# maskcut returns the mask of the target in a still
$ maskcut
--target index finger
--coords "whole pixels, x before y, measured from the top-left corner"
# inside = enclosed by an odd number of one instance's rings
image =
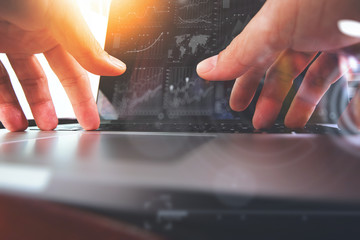
[[[201,62],[198,66],[197,70],[200,77],[209,80],[231,80],[242,75],[251,68],[255,67],[268,68],[274,62],[281,52],[289,47],[291,43],[291,32],[294,26],[291,19],[284,25],[284,19],[279,18],[278,14],[274,14],[275,12],[270,2],[266,2],[262,9],[258,13],[251,21],[240,35],[232,41],[232,43],[222,52],[218,55]],[[286,15],[291,16],[291,13]]]
[[[94,97],[93,97],[87,73],[78,63],[73,57],[60,46],[59,46],[45,53],[44,54],[49,64],[58,77],[68,96],[77,119],[81,126],[86,130],[93,130],[99,128],[100,121]]]
[[[57,0],[52,3],[51,9],[57,9],[48,13],[53,15],[47,17],[50,21],[48,26],[55,38],[63,47],[67,51],[88,71],[97,75],[107,75],[111,76],[120,75],[125,72],[126,66],[123,62],[111,56],[105,52],[92,34],[87,24],[82,16],[79,8],[75,2],[71,0]]]

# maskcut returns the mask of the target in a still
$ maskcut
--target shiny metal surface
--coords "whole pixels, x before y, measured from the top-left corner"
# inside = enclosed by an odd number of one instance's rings
[[[140,187],[150,189],[166,189],[238,194],[251,198],[263,196],[305,199],[318,199],[360,202],[360,136],[278,135],[234,135],[228,134],[208,135],[123,133],[101,132],[44,132],[30,131],[22,133],[11,133],[2,131],[0,135],[0,171],[9,173],[7,177],[0,177],[0,190],[33,195],[45,198],[81,204],[100,205],[115,207],[123,205],[131,208],[132,196],[119,202],[120,187]]]

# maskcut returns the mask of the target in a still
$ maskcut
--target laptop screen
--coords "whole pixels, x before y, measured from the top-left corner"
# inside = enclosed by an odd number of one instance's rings
[[[148,0],[144,1],[124,0],[113,0],[110,13],[106,44],[106,51],[125,62],[128,69],[124,75],[115,77],[101,77],[98,104],[101,117],[106,120],[160,120],[169,121],[190,120],[195,118],[213,120],[241,118],[240,114],[231,111],[228,102],[234,81],[222,82],[209,82],[202,79],[196,74],[196,65],[202,60],[218,53],[226,47],[243,29],[264,3],[264,0]]]
[[[101,77],[98,98],[98,105],[101,118],[106,120],[182,122],[207,121],[212,122],[228,120],[250,122],[255,108],[255,103],[261,87],[247,110],[240,113],[232,111],[229,105],[229,100],[234,81],[216,82],[209,82],[202,79],[196,74],[196,66],[202,60],[219,53],[238,35],[261,8],[266,0],[148,0],[144,1],[126,0],[113,0],[111,6],[107,36],[105,47],[107,52],[125,62],[128,69],[124,75],[115,77]],[[343,109],[336,109],[342,104],[335,104],[335,112],[329,109],[329,103],[338,103],[340,97],[346,104],[348,99],[345,91],[341,98],[336,88],[336,94],[329,94],[337,99],[327,99],[320,104],[321,110],[315,112],[312,122],[336,122]],[[302,80],[302,74],[295,82],[279,116],[279,121],[283,119],[295,93]],[[340,80],[338,86],[343,86]]]

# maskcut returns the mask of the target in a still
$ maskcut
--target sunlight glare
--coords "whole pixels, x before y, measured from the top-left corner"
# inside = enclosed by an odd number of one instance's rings
[[[107,22],[111,0],[77,0],[77,2],[86,21],[94,35],[101,45],[104,46],[105,42],[106,32],[107,26]]]
[[[338,23],[339,30],[346,35],[353,37],[355,37],[360,38],[360,22],[359,22],[352,20],[340,20]]]

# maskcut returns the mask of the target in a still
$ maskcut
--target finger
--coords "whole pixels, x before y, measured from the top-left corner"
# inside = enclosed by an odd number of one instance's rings
[[[240,76],[253,67],[259,68],[260,67],[267,69],[275,61],[279,54],[281,52],[289,47],[291,43],[291,35],[288,30],[292,25],[291,19],[285,26],[277,20],[276,15],[272,14],[271,3],[266,2],[264,6],[252,20],[238,37],[234,39],[230,45],[222,52],[217,56],[208,59],[200,63],[197,68],[197,71],[200,77],[209,80],[231,80]]]
[[[230,99],[230,104],[231,108],[235,111],[242,111],[246,109],[250,104],[263,77],[265,75],[266,69],[260,68],[252,68],[247,72],[236,80],[236,81],[233,88]]]
[[[56,9],[56,11],[48,11],[54,15],[48,16],[50,20],[49,24],[49,28],[58,42],[88,71],[98,75],[107,75],[112,76],[124,74],[126,67],[124,63],[117,59],[108,55],[101,47],[92,34],[83,17],[75,1],[71,0],[60,0],[58,1],[52,1],[53,3],[52,9]]]
[[[302,53],[291,50],[285,50],[268,71],[266,76],[264,85],[257,104],[253,120],[254,127],[258,129],[267,128],[271,127],[276,120],[286,97],[293,83],[293,80],[302,72],[303,72],[316,55],[316,53]]]
[[[358,88],[356,93],[340,118],[338,124],[340,128],[350,132],[351,133],[355,133],[360,134],[360,88]],[[342,72],[346,73],[346,78],[350,81],[356,82],[358,74],[358,69],[360,65],[360,57],[359,59],[360,53],[359,43],[358,45],[345,49],[341,52],[340,59],[340,68]]]
[[[339,124],[338,124],[340,128],[351,132],[352,133],[359,133],[360,131],[360,88],[357,93],[351,101],[342,115],[339,120]]]
[[[310,67],[294,99],[286,116],[285,121],[285,125],[292,128],[299,128],[304,127],[310,118],[319,102],[331,85],[339,79],[342,75],[339,69],[338,64],[338,59],[337,55],[333,54],[323,53]]]
[[[97,108],[91,89],[87,73],[72,56],[68,53],[60,46],[59,46],[45,53],[44,54],[50,65],[58,77],[66,92],[69,98],[73,108],[76,116],[81,126],[86,130],[93,130],[99,128],[100,121],[98,113]]]
[[[1,61],[0,62],[0,115],[0,119],[4,126],[10,131],[22,131],[26,129],[28,125],[27,119],[26,118],[17,99],[16,95],[12,87],[9,76],[6,70]]]
[[[8,58],[15,72],[22,87],[30,107],[36,123],[40,129],[49,131],[55,129],[58,123],[56,114],[49,90],[48,83],[46,76],[37,58],[33,55],[15,55],[7,54]]]

